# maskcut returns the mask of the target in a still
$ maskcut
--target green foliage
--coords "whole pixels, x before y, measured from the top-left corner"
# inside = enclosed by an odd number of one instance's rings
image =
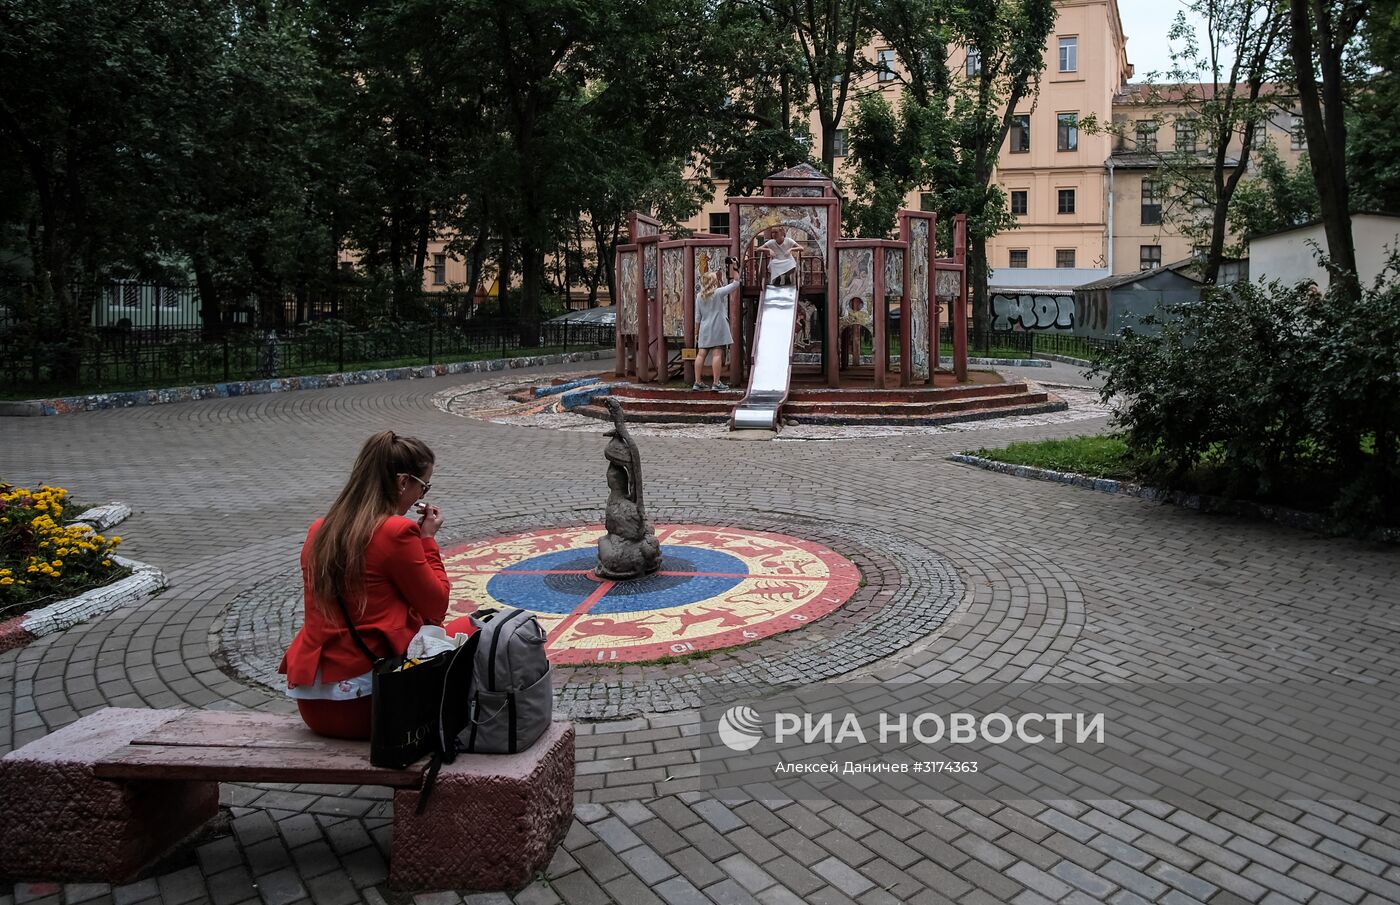
[[[1130,480],[1136,476],[1135,463],[1126,442],[1121,437],[1113,435],[1095,435],[1070,438],[1011,443],[1007,448],[993,449],[977,449],[969,454],[996,461],[1057,471],[1123,480]]]
[[[1266,143],[1258,152],[1256,161],[1257,175],[1242,180],[1236,189],[1228,214],[1230,231],[1244,240],[1310,222],[1319,215],[1317,190],[1306,154],[1292,169],[1282,161],[1272,143]]]
[[[1357,305],[1336,279],[1322,296],[1309,286],[1242,284],[1207,291],[1199,304],[1175,307],[1149,320],[1160,329],[1153,336],[1126,330],[1122,344],[1103,358],[1094,370],[1107,378],[1102,395],[1122,402],[1117,418],[1129,447],[1150,480],[1181,487],[1190,471],[1204,465],[1220,480],[1214,492],[1268,500],[1297,497],[1301,487],[1322,507],[1357,525],[1393,519],[1400,492],[1400,281],[1400,259],[1393,259],[1389,269]]]
[[[1394,126],[1400,117],[1400,0],[1372,0],[1364,32],[1365,64],[1357,74],[1358,89],[1352,98],[1353,114],[1348,125],[1348,173],[1352,191],[1352,206],[1355,210],[1400,212],[1400,134]]]

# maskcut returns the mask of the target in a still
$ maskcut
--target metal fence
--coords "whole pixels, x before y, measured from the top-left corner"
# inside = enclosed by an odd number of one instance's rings
[[[188,288],[117,282],[93,292],[91,327],[74,340],[55,341],[0,298],[0,392],[11,398],[98,392],[438,363],[475,358],[508,357],[525,349],[569,351],[612,347],[615,335],[611,325],[539,323],[537,336],[524,335],[520,322],[498,318],[462,317],[461,297],[419,297],[415,319],[379,317],[368,323],[352,324],[307,305],[303,324],[281,330],[254,327],[252,309],[226,309],[216,337],[209,336],[200,314],[198,294]]]

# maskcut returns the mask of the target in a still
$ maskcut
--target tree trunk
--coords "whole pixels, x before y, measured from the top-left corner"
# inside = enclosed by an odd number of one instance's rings
[[[979,235],[970,235],[967,263],[968,271],[968,284],[972,295],[971,304],[973,332],[975,336],[987,337],[991,322],[991,316],[988,281],[986,238]],[[950,308],[949,312],[950,322],[954,311]]]
[[[222,308],[213,276],[207,258],[203,255],[191,256],[200,301],[201,325],[202,340],[214,341],[222,338],[226,328],[222,314]]]
[[[535,246],[533,241],[522,242],[522,284],[521,303],[518,318],[519,340],[522,348],[531,348],[537,346],[539,342],[540,303],[544,269],[543,251]]]
[[[498,314],[503,320],[509,316],[508,295],[512,278],[512,263],[513,249],[512,238],[508,230],[503,230],[498,275]]]
[[[1318,192],[1319,208],[1331,262],[1339,272],[1344,291],[1357,300],[1360,296],[1360,287],[1356,275],[1356,257],[1349,210],[1349,188],[1345,174],[1346,142],[1345,112],[1342,91],[1342,52],[1349,40],[1349,35],[1333,35],[1328,4],[1313,2],[1311,12],[1309,0],[1290,0],[1291,26],[1291,49],[1311,168]],[[1320,87],[1314,73],[1321,70],[1322,82]]]

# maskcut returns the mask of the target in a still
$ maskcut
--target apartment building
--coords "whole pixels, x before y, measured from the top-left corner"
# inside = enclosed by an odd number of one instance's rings
[[[1193,253],[1191,241],[1174,230],[1166,213],[1154,147],[1194,149],[1206,166],[1205,139],[1198,136],[1187,111],[1169,95],[1153,96],[1129,81],[1134,74],[1116,0],[1059,0],[1056,26],[1046,45],[1046,63],[1038,93],[1019,104],[994,177],[1004,190],[1018,227],[994,237],[987,245],[994,287],[1069,288],[1104,277],[1159,266],[1186,258]],[[879,67],[856,84],[856,92],[880,91],[897,106],[902,83],[888,71],[898,65],[894,52],[877,41],[866,53]],[[1261,129],[1286,161],[1293,163],[1304,149],[1298,117],[1281,108]],[[727,232],[726,185],[720,184],[713,199],[687,226],[698,231]],[[962,75],[974,75],[978,61],[975,48],[951,47],[950,64]],[[845,130],[838,130],[836,176],[845,178]],[[923,208],[917,191],[906,198],[905,207]],[[1104,129],[1080,129],[1090,117]],[[1142,35],[1139,40],[1166,40],[1165,35]],[[820,134],[814,114],[811,134]]]

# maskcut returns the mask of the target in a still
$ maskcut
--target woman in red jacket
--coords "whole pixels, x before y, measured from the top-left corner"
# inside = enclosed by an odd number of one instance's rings
[[[362,640],[377,657],[401,655],[423,624],[441,625],[447,610],[450,588],[435,536],[443,521],[440,509],[424,502],[417,522],[404,515],[424,498],[431,486],[435,456],[423,441],[385,431],[369,437],[355,462],[352,474],[326,516],[312,523],[300,557],[304,581],[305,621],[286,654],[279,671],[287,675],[289,696],[296,700],[303,720],[315,733],[331,737],[368,739],[370,731],[372,663],[352,638],[342,615],[342,602]]]

